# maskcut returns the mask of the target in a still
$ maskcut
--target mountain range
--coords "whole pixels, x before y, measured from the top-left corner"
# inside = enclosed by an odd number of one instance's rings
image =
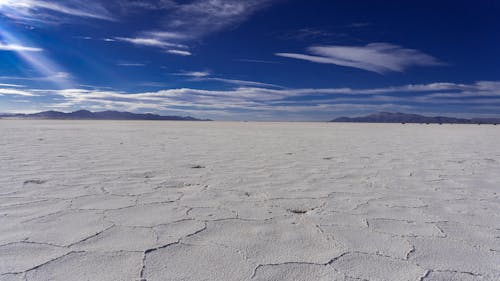
[[[113,111],[92,112],[87,110],[80,110],[68,113],[56,111],[46,111],[30,114],[0,114],[0,118],[8,118],[31,119],[45,119],[68,120],[164,120],[187,121],[212,121],[208,119],[199,119],[188,116],[185,117],[181,116],[165,116],[149,113],[144,114],[127,112]]]
[[[439,116],[431,117],[415,114],[409,114],[397,112],[398,113],[386,112],[380,112],[362,117],[341,117],[331,120],[331,122],[346,122],[369,123],[414,123],[437,124],[500,124],[500,118],[474,118],[470,119],[449,117]]]

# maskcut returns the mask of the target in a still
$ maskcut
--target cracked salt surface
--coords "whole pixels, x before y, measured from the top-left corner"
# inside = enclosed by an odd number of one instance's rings
[[[369,280],[447,281],[454,280],[477,281],[500,281],[500,203],[499,192],[500,148],[497,144],[500,133],[494,126],[447,126],[336,124],[141,122],[0,121],[0,281],[77,280],[143,281],[166,280],[233,280],[342,281]]]

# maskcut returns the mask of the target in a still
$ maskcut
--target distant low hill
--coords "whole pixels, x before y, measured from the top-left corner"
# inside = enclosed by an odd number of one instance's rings
[[[331,122],[347,122],[370,123],[414,123],[437,124],[500,124],[500,118],[477,118],[469,119],[449,117],[439,116],[431,117],[415,114],[409,114],[397,112],[398,113],[384,112],[377,113],[361,117],[341,117],[331,120]]]
[[[187,121],[212,121],[208,119],[199,119],[188,116],[187,117],[177,116],[163,116],[149,113],[143,114],[127,112],[113,111],[92,112],[87,110],[81,110],[68,113],[56,111],[47,111],[30,114],[0,114],[0,118],[8,118],[31,119],[45,119],[68,120],[164,120]]]

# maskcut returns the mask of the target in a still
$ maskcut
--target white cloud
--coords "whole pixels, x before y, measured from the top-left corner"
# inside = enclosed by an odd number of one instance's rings
[[[216,81],[231,84],[243,86],[261,87],[282,88],[284,87],[275,84],[271,84],[267,83],[252,81],[244,80],[230,79],[218,78],[214,77],[211,77],[207,78],[202,78],[197,80],[206,81]]]
[[[183,76],[199,78],[204,77],[210,76],[212,74],[208,71],[190,71],[186,72],[174,73],[174,75]]]
[[[10,84],[0,83],[0,87],[6,87],[19,88],[23,88],[26,86],[15,84]]]
[[[255,63],[272,64],[280,64],[279,62],[275,61],[264,60],[254,59],[237,59],[236,61],[251,63]]]
[[[187,46],[180,44],[173,43],[160,40],[161,39],[154,38],[138,37],[134,38],[130,37],[115,37],[114,40],[126,42],[131,43],[135,45],[144,46],[163,48],[169,48],[173,47],[178,48],[186,48]]]
[[[247,0],[243,1],[237,0],[194,0],[182,4],[172,1],[166,1],[164,7],[166,10],[162,26],[151,30],[142,32],[134,37],[120,38],[115,39],[139,45],[164,48],[171,47],[167,52],[172,54],[188,56],[190,52],[183,50],[176,50],[188,48],[184,44],[192,40],[196,40],[215,32],[236,27],[257,11],[265,7],[276,0]],[[155,7],[159,5],[158,3],[145,3],[143,7]]]
[[[276,53],[277,56],[299,59],[317,63],[330,64],[356,68],[383,74],[389,72],[402,72],[410,67],[417,66],[431,66],[444,65],[439,60],[418,50],[412,49],[408,49],[395,45],[387,43],[373,43],[363,46],[318,46],[307,48],[310,54],[288,53]]]
[[[97,1],[65,0],[63,4],[62,1],[44,0],[0,0],[0,12],[7,17],[19,20],[34,21],[49,21],[55,19],[47,13],[55,13],[69,16],[89,18],[104,20],[114,20],[109,11]]]
[[[191,52],[183,50],[178,50],[173,49],[165,51],[170,54],[182,56],[191,56],[192,54]]]
[[[120,7],[128,12],[134,12],[138,9],[153,10],[161,10],[173,8],[178,4],[173,0],[115,0],[116,4]]]
[[[0,95],[9,95],[26,96],[34,96],[36,95],[32,92],[28,90],[24,91],[26,90],[10,89],[4,89],[0,88]]]
[[[179,30],[184,34],[191,37],[201,37],[213,32],[219,31],[226,28],[233,28],[245,20],[251,15],[257,11],[265,7],[273,1],[271,0],[248,0],[244,1],[236,0],[196,0],[185,4],[177,5],[174,11],[167,18],[167,31],[175,30]]]
[[[24,46],[16,44],[7,44],[0,42],[0,51],[7,51],[26,52],[40,52],[44,50],[40,48]]]
[[[428,105],[446,104],[450,106],[459,106],[466,109],[478,110],[489,106],[489,113],[500,110],[500,81],[481,81],[470,84],[448,83],[437,83],[408,85],[380,88],[364,89],[342,88],[279,89],[260,87],[238,87],[226,90],[211,90],[184,88],[179,88],[137,93],[130,93],[104,89],[73,89],[69,88],[64,90],[8,89],[0,89],[0,94],[15,96],[44,96],[50,107],[74,109],[85,108],[95,108],[116,109],[134,111],[147,109],[162,112],[170,111],[183,112],[193,112],[200,116],[205,116],[203,112],[219,112],[221,116],[232,118],[241,112],[254,112],[268,114],[274,118],[297,113],[305,114],[302,118],[308,118],[307,114],[311,116],[330,116],[339,111],[346,111],[350,110],[359,113],[363,110],[371,111],[405,109],[420,107],[428,111]],[[192,73],[192,77],[200,76],[201,80],[209,74],[200,72],[199,74]],[[247,119],[251,119],[258,115],[248,113]],[[399,95],[399,93],[410,93],[419,93],[412,95]]]
[[[245,80],[231,79],[215,77],[211,77],[212,73],[208,71],[194,71],[190,72],[186,72],[174,73],[174,75],[190,77],[194,78],[189,81],[215,81],[234,85],[254,87],[271,88],[284,88],[284,87],[274,84]]]
[[[70,74],[66,72],[58,72],[54,73],[49,74],[51,75],[45,76],[26,77],[22,76],[0,76],[0,79],[13,80],[17,80],[38,81],[50,81],[65,80],[71,78]],[[17,87],[25,87],[23,86],[17,85],[19,86]]]
[[[144,34],[154,38],[168,39],[172,40],[173,39],[185,39],[186,37],[186,35],[178,32],[158,31],[148,31],[150,32],[145,32]]]

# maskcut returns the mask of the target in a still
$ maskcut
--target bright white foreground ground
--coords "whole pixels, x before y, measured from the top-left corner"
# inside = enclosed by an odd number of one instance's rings
[[[233,123],[62,121],[0,121],[0,280],[83,280],[102,281],[141,280],[153,281],[180,280],[299,280],[303,281],[326,280],[500,280],[500,127],[461,125],[399,125],[304,123]]]

